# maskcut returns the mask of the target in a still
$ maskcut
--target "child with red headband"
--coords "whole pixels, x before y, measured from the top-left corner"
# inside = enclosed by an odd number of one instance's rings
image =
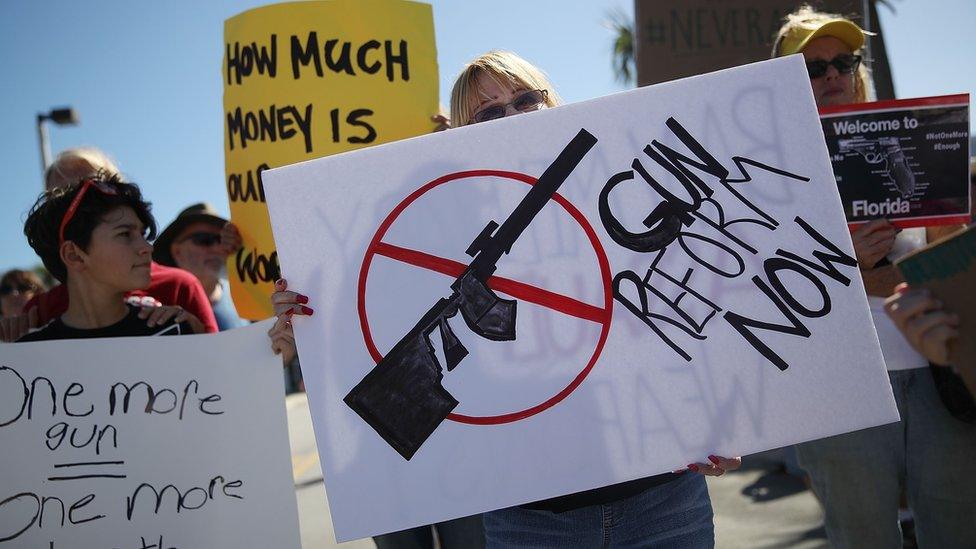
[[[100,172],[74,185],[46,191],[34,205],[25,223],[24,232],[30,245],[41,258],[48,271],[66,286],[69,298],[68,310],[38,330],[24,335],[19,341],[125,336],[172,335],[203,331],[202,322],[176,305],[147,309],[128,304],[124,299],[125,293],[149,286],[152,245],[147,241],[155,236],[156,228],[150,209],[136,185],[122,182],[118,176]]]

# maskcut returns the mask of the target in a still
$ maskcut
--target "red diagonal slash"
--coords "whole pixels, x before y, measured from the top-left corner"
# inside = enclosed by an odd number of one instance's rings
[[[495,425],[517,421],[533,416],[561,402],[581,384],[598,361],[608,337],[613,309],[612,283],[608,260],[597,235],[581,212],[557,192],[551,199],[580,225],[595,252],[604,291],[604,308],[599,308],[553,292],[501,277],[490,277],[488,285],[496,291],[576,317],[603,324],[592,354],[582,370],[561,390],[540,403],[522,410],[485,416],[473,416],[456,413],[448,415],[449,420],[472,425]],[[357,294],[357,308],[365,345],[372,359],[378,364],[383,357],[372,338],[365,308],[365,291],[371,260],[376,254],[455,278],[461,274],[467,266],[461,263],[421,252],[384,243],[382,239],[397,217],[416,200],[427,192],[443,184],[454,182],[476,181],[483,176],[512,180],[531,185],[535,183],[535,178],[521,173],[492,170],[473,170],[445,175],[427,183],[402,200],[381,223],[368,247],[360,270]]]
[[[493,290],[504,293],[515,298],[540,305],[568,315],[598,323],[607,322],[607,309],[600,308],[560,294],[517,281],[498,276],[491,276],[488,281],[488,286]],[[382,242],[378,242],[375,248],[377,254],[408,264],[457,278],[467,268],[465,264],[422,252]]]

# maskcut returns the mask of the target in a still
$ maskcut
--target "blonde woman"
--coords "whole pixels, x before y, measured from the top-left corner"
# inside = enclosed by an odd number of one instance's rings
[[[797,445],[800,464],[810,473],[814,487],[825,508],[825,524],[831,544],[837,547],[902,547],[898,518],[899,496],[904,486],[915,517],[915,531],[920,548],[976,547],[976,482],[969,474],[969,465],[976,452],[976,426],[956,420],[941,403],[925,358],[916,352],[884,312],[884,300],[901,281],[890,260],[958,227],[898,230],[884,218],[865,224],[851,235],[901,420],[897,423]],[[788,16],[775,41],[773,56],[803,54],[818,107],[865,102],[870,95],[870,80],[862,62],[864,41],[871,35],[843,16],[819,12],[805,6]]]

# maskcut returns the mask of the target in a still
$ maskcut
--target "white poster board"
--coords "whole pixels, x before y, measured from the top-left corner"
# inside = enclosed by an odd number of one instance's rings
[[[272,354],[266,333],[271,321],[218,334],[158,337],[70,340],[0,345],[0,540],[0,547],[88,548],[299,547],[299,533],[286,420],[280,358]]]
[[[309,296],[314,315],[294,322],[337,539],[346,540],[572,493],[681,468],[708,455],[741,455],[894,421],[898,418],[843,215],[805,68],[800,57],[765,62],[267,171],[264,180],[281,266],[291,288]],[[501,299],[517,301],[513,335],[504,331],[510,303],[492,308],[483,339],[459,313],[449,321],[468,354],[449,372],[453,343],[443,344],[438,322],[425,324],[441,299],[456,299],[451,286],[473,261],[465,252],[491,219],[505,227],[539,187],[558,179],[544,174],[551,164],[564,180],[497,263],[488,284]],[[426,341],[401,338],[427,332],[447,396],[433,383],[398,386],[397,374],[414,376],[432,363],[421,353]],[[429,407],[440,412],[451,397],[459,403],[413,449],[406,443]],[[400,367],[366,375],[394,354]],[[374,381],[382,386],[377,393],[359,390]]]

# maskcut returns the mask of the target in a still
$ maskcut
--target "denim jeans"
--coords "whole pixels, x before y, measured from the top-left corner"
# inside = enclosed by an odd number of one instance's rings
[[[436,529],[440,549],[481,549],[485,546],[482,515],[474,515],[439,523],[429,526],[423,526],[373,537],[377,549],[435,549],[433,533]]]
[[[976,479],[972,472],[972,463],[976,456],[976,425],[961,422],[950,415],[940,400],[928,368],[889,371],[893,392],[901,418],[900,422],[797,445],[801,465],[810,473],[814,489],[825,507],[825,524],[832,547],[865,549],[882,548],[901,549],[902,541],[897,515],[901,488],[905,487],[915,519],[915,531],[919,548],[976,548]]]
[[[556,547],[605,548],[633,548],[656,547],[679,548],[705,548],[714,546],[713,515],[705,481],[701,475],[687,472],[677,479],[669,483],[651,488],[633,497],[602,505],[597,505],[559,513],[513,507],[484,514],[487,548],[552,548]]]

